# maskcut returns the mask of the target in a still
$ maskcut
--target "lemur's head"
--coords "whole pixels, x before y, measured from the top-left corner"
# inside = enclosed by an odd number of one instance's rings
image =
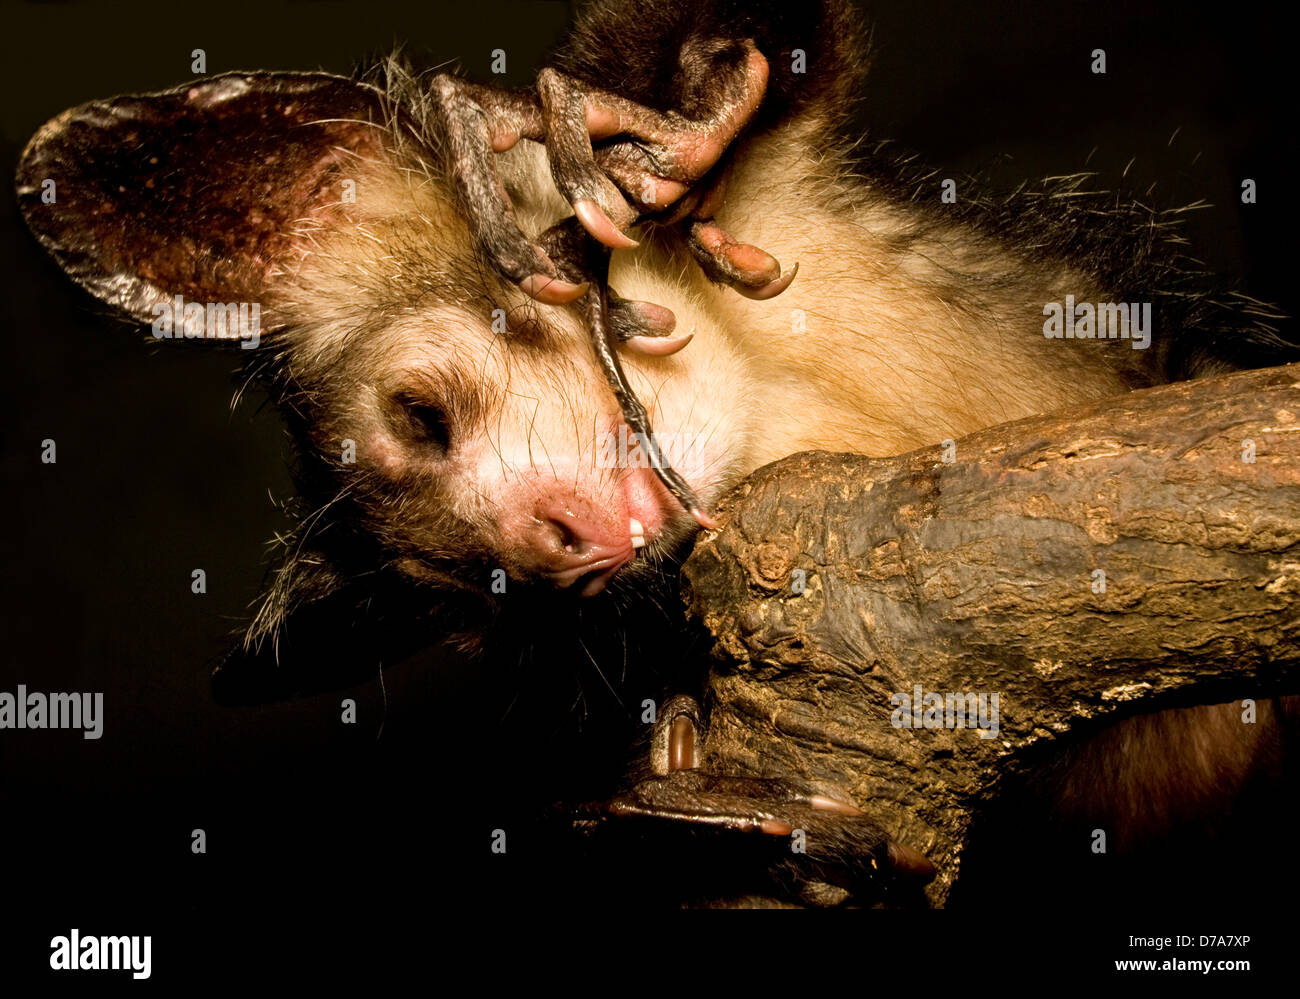
[[[175,90],[81,105],[46,123],[24,151],[17,188],[29,228],[73,279],[177,348],[221,340],[271,385],[302,448],[302,481],[309,512],[280,585],[319,591],[352,574],[380,569],[423,583],[487,594],[501,577],[594,595],[613,577],[646,572],[693,533],[697,525],[651,471],[597,363],[583,316],[575,305],[542,305],[500,274],[477,252],[450,182],[437,135],[384,91],[354,80],[321,74],[256,73],[219,76]],[[680,356],[626,355],[622,364],[678,470],[708,503],[739,473],[727,445],[739,435],[734,394],[743,374],[741,357],[717,338]],[[520,226],[534,235],[573,211],[553,189],[541,147],[524,142],[499,159]],[[282,592],[274,606],[291,607],[298,597]]]

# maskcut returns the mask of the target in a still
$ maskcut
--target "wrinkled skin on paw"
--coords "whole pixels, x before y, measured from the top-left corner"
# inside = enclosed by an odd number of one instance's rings
[[[719,905],[738,898],[765,899],[769,904],[792,903],[814,907],[924,904],[919,889],[934,876],[935,868],[921,853],[891,841],[869,815],[850,803],[817,793],[795,781],[718,776],[697,770],[683,770],[647,780],[604,803],[580,808],[573,817],[580,831],[620,843],[618,850],[640,851],[648,867],[661,865],[665,857],[677,858],[677,870],[664,875],[680,877],[684,892],[700,904]],[[708,873],[714,869],[743,872],[741,881],[715,886]]]
[[[688,41],[680,57],[686,84],[682,110],[660,112],[583,83],[554,69],[542,70],[532,91],[499,91],[442,74],[433,81],[433,92],[450,153],[455,184],[465,205],[476,244],[503,273],[541,303],[562,304],[575,301],[587,291],[586,282],[574,279],[576,260],[563,258],[544,233],[535,243],[524,236],[497,172],[494,157],[524,139],[545,143],[555,185],[573,207],[576,219],[592,238],[612,250],[638,245],[628,232],[641,222],[674,230],[710,278],[756,300],[775,297],[793,280],[797,268],[783,273],[779,262],[760,248],[739,241],[712,221],[725,194],[726,152],[753,117],[763,99],[768,76],[767,60],[752,44]],[[611,320],[619,339],[647,353],[670,353],[685,346],[686,338],[671,337],[675,321],[669,311],[648,303],[624,301],[616,295],[611,298]]]
[[[702,712],[691,697],[677,696],[664,705],[655,726],[650,753],[651,775],[608,801],[578,808],[572,816],[577,828],[610,849],[643,851],[648,865],[661,865],[669,857],[684,889],[698,904],[759,906],[795,904],[815,907],[922,904],[919,891],[937,872],[933,864],[916,850],[891,841],[867,813],[841,796],[827,795],[799,780],[724,776],[701,770],[704,723]],[[715,884],[709,875],[714,870],[741,871],[741,880]]]
[[[673,336],[677,319],[670,310],[652,303],[626,300],[607,287],[608,251],[638,245],[626,232],[643,221],[674,230],[709,278],[757,301],[780,295],[796,276],[797,266],[783,274],[778,260],[759,248],[737,240],[712,220],[725,195],[726,152],[761,105],[768,80],[768,63],[752,41],[688,39],[680,51],[681,109],[658,111],[597,88],[550,67],[539,72],[535,91],[502,92],[441,74],[432,81],[431,93],[450,157],[451,175],[476,245],[500,271],[536,300],[553,306],[581,301],[600,365],[631,429],[650,438],[652,432],[645,409],[628,388],[615,347],[655,356],[673,354],[688,345],[691,335]],[[532,241],[522,232],[494,158],[526,138],[545,144],[554,184],[575,212]],[[700,525],[713,528],[716,523],[682,476],[656,454],[650,459],[656,475]]]

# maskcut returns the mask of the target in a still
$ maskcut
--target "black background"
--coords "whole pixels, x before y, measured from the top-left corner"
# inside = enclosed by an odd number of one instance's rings
[[[150,342],[110,319],[37,248],[8,198],[0,199],[4,513],[0,690],[104,691],[105,737],[91,742],[72,732],[0,731],[0,880],[15,934],[2,973],[44,968],[51,935],[69,931],[154,934],[155,979],[187,975],[181,956],[238,967],[278,934],[312,932],[318,949],[303,961],[338,959],[333,942],[450,919],[472,927],[507,912],[545,913],[583,904],[585,896],[541,845],[513,841],[507,859],[487,856],[487,832],[532,806],[526,799],[568,766],[569,741],[517,753],[498,737],[504,705],[487,702],[472,664],[451,652],[426,651],[355,688],[262,705],[223,707],[213,699],[208,674],[227,652],[267,571],[266,541],[287,523],[272,503],[292,495],[280,420],[254,389],[232,414],[234,359],[226,352]],[[894,2],[871,4],[875,52],[861,123],[945,171],[988,169],[998,184],[1091,168],[1158,208],[1205,199],[1213,206],[1189,215],[1188,232],[1198,256],[1249,292],[1295,313],[1291,244],[1296,225],[1288,172],[1296,161],[1289,34],[1277,13],[1236,5],[1208,12],[1179,3],[996,3]],[[38,3],[6,6],[0,64],[0,143],[8,176],[25,141],[48,118],[84,100],[169,87],[189,78],[190,50],[206,49],[209,74],[234,69],[348,69],[398,43],[485,80],[492,49],[508,51],[510,83],[526,83],[570,16],[568,3],[261,3],[251,4]],[[1073,974],[1131,954],[1103,937],[1054,932],[1046,947]],[[1067,918],[1074,902],[1050,893],[1029,904]],[[359,724],[339,724],[341,697],[357,699]],[[1216,930],[1238,932],[1259,913],[1232,913]],[[1242,178],[1258,181],[1259,204],[1240,204]],[[190,854],[191,829],[207,830],[208,855]],[[190,571],[207,570],[208,594],[190,593]],[[41,464],[40,441],[57,440],[58,464]],[[1107,50],[1107,75],[1089,72],[1092,49]],[[1119,908],[1159,903],[1135,887]],[[996,899],[1003,914],[1025,913],[1025,900]],[[1117,922],[1114,932],[1158,932]]]

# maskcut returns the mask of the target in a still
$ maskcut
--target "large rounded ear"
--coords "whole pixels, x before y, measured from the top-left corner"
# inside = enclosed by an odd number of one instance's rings
[[[379,92],[351,79],[324,74],[230,73],[161,93],[92,102],[67,111],[43,125],[22,154],[15,181],[21,210],[29,228],[72,278],[99,298],[159,331],[161,317],[174,321],[175,336],[222,336],[193,322],[198,313],[173,315],[176,306],[236,303],[248,306],[241,319],[260,314],[261,327],[274,327],[274,278],[293,263],[295,243],[343,214],[349,174],[363,160],[381,155],[384,118]]]

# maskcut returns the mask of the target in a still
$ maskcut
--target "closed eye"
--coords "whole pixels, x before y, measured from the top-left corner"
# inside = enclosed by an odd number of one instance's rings
[[[440,407],[407,395],[400,395],[395,398],[397,422],[405,437],[416,445],[436,449],[441,457],[450,450],[450,427],[445,413]]]

